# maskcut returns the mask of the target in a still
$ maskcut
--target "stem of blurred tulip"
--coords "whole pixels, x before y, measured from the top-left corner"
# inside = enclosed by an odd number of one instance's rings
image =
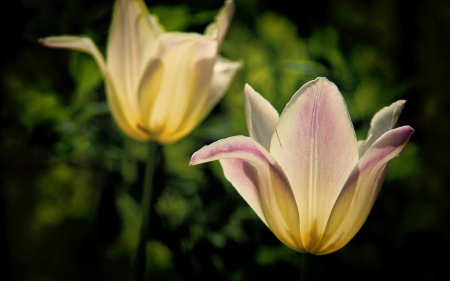
[[[303,253],[302,256],[301,268],[301,272],[300,281],[308,281],[313,280],[312,278],[313,272],[312,274],[312,269],[313,255],[308,253]]]
[[[141,201],[142,213],[142,219],[141,224],[139,244],[137,249],[135,261],[134,266],[134,281],[140,281],[144,280],[146,269],[146,243],[149,238],[150,215],[152,210],[151,206],[152,206],[153,177],[157,159],[158,145],[156,142],[149,142],[146,162],[144,182]]]

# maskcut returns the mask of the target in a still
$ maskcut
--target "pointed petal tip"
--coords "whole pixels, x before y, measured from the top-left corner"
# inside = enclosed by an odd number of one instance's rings
[[[52,46],[49,46],[49,40],[50,42],[52,38],[55,38],[53,37],[44,37],[46,38],[41,38],[37,40],[37,43],[43,46],[50,47]]]
[[[402,154],[410,138],[415,131],[412,127],[406,125],[395,129],[391,131],[397,131],[398,137],[396,137],[394,136],[395,139],[394,140],[393,145],[396,145],[401,146],[403,143],[404,147],[402,149],[396,156],[398,156]]]
[[[248,109],[249,110],[251,110],[250,107],[250,97],[251,95],[254,90],[247,82],[244,87],[244,109],[247,114]],[[251,120],[246,120],[249,121]]]
[[[407,135],[408,140],[406,141],[409,141],[409,139],[411,136],[415,131],[413,128],[407,125],[406,126],[398,127],[400,128],[398,129],[403,128],[405,135]]]
[[[404,108],[406,101],[407,100],[399,100],[394,102],[389,106],[393,106],[400,107],[402,109]]]
[[[377,147],[375,146],[381,147],[385,146],[402,147],[402,148],[396,156],[400,155],[403,151],[409,141],[411,135],[416,131],[411,127],[407,125],[405,126],[399,127],[394,129],[387,132],[375,142],[372,146],[373,147]]]
[[[371,145],[385,133],[393,129],[399,117],[405,106],[406,100],[399,100],[392,103],[388,106],[384,107],[377,112],[376,112],[371,121],[370,128],[366,140],[362,140],[358,142],[358,147],[360,158],[369,149]]]
[[[257,99],[256,100],[263,98],[265,100],[254,88],[247,83],[246,83],[244,87],[244,95],[246,99],[249,98],[253,99],[253,100]]]
[[[331,82],[332,84],[332,82],[325,77],[318,77],[314,80],[313,81],[319,84],[326,84]]]
[[[235,9],[233,1],[227,0],[219,11],[216,17],[214,22],[207,26],[205,30],[204,34],[210,36],[219,42],[218,46],[220,47],[227,31],[233,15]]]
[[[205,150],[207,150],[210,145],[205,145],[194,153],[193,154],[190,160],[189,165],[189,166],[193,166],[207,162],[209,162],[210,161],[205,161],[204,158],[209,156],[205,155]]]
[[[198,161],[199,163],[198,158],[198,153],[201,149],[200,150],[194,153],[191,158],[189,164],[189,166],[193,166],[199,164]]]
[[[255,91],[247,82],[244,87],[244,95],[247,99],[247,96],[251,95],[254,91],[255,93]]]
[[[400,156],[403,152],[412,135],[415,131],[412,127],[408,126],[402,126],[404,127],[399,127],[398,129],[402,129],[403,128],[403,132],[402,136],[400,136],[398,141],[397,142],[397,143],[400,147],[402,144],[404,145],[400,152],[394,157],[396,157]]]
[[[404,133],[404,135],[408,135],[411,136],[415,131],[411,126],[407,125],[404,126],[396,128],[398,130],[402,130]]]
[[[227,6],[232,5],[231,9],[232,7],[234,10],[234,1],[232,0],[227,0],[225,1],[224,2],[224,7],[229,7]]]
[[[341,93],[340,92],[336,85],[325,77],[317,77],[317,78],[306,83],[295,93],[291,100],[292,101],[296,99],[295,96],[300,95],[308,89],[309,87],[316,86],[316,85],[320,87],[324,86],[330,83],[334,86],[339,93]]]
[[[66,36],[62,35],[64,36],[51,36],[43,38],[41,38],[36,42],[44,46],[54,48],[61,48],[59,45],[60,45],[64,44],[68,42],[70,43],[70,39],[77,38],[74,36]],[[68,49],[71,47],[62,47],[62,48],[66,48]]]

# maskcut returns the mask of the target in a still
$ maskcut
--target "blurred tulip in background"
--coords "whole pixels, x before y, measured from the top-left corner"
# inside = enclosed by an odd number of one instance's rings
[[[241,63],[228,61],[218,55],[221,45],[226,33],[234,11],[233,1],[227,1],[214,22],[207,27],[204,35],[195,33],[165,32],[155,16],[148,13],[145,3],[141,0],[118,0],[115,5],[107,49],[107,62],[89,37],[65,36],[50,37],[39,40],[44,46],[77,50],[90,54],[96,61],[104,77],[109,107],[116,122],[122,131],[130,137],[140,141],[155,140],[161,143],[170,143],[182,138],[198,125],[217,103],[226,91]]]

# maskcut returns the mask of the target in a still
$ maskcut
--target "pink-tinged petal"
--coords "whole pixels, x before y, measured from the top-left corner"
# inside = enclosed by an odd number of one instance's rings
[[[223,58],[219,57],[214,66],[210,83],[207,87],[205,84],[205,89],[209,88],[209,92],[202,97],[198,96],[204,92],[198,91],[195,98],[191,100],[188,105],[185,118],[181,122],[177,130],[171,134],[170,142],[175,141],[183,137],[193,130],[208,114],[223,96],[230,85],[236,73],[243,65],[239,62],[235,62],[229,61]]]
[[[292,187],[299,210],[301,237],[307,251],[311,251],[316,248],[321,239],[326,227],[329,216],[336,200],[351,171],[358,161],[358,151],[356,137],[345,102],[336,85],[324,78],[319,78],[307,83],[295,94],[284,110],[271,140],[270,152],[285,172]]]
[[[123,96],[126,101],[125,105],[132,116],[140,116],[137,93],[138,93],[139,81],[146,66],[149,58],[153,51],[155,43],[162,31],[162,27],[160,27],[155,18],[149,16],[147,8],[142,0],[118,0],[115,5],[108,44],[107,55],[108,68],[111,76],[115,83],[118,93]]]
[[[251,138],[240,136],[236,136],[218,141],[197,151],[192,157],[189,165],[194,165],[216,160],[220,160],[226,177],[233,185],[239,193],[279,239],[288,246],[301,252],[305,251],[298,232],[299,226],[299,221],[298,212],[293,194],[289,183],[282,170],[268,152],[260,145]]]
[[[84,52],[92,56],[96,62],[102,74],[105,75],[106,68],[104,59],[102,55],[95,44],[91,39],[87,37],[69,36],[55,36],[53,37],[49,37],[38,40],[40,41],[38,42],[47,47],[55,48],[68,49],[80,51]]]
[[[174,135],[185,126],[193,128],[192,124],[185,123],[192,112],[199,110],[199,106],[204,105],[208,97],[214,67],[216,60],[216,55],[215,51],[217,42],[211,38],[193,33],[189,34],[183,33],[167,33],[160,36],[152,58],[142,80],[139,95],[144,124],[160,143],[166,143],[175,141]],[[191,120],[192,123],[198,124],[198,120]]]
[[[244,89],[244,105],[246,117],[246,121],[250,136],[264,147],[268,152],[270,149],[270,145],[271,139],[279,119],[279,115],[275,108],[249,85],[247,83]]]
[[[400,100],[393,103],[389,106],[385,107],[379,111],[375,114],[371,121],[371,126],[368,135],[367,139],[364,141],[358,141],[359,153],[359,157],[361,158],[370,146],[382,135],[389,130],[393,129],[403,109],[406,100]]]
[[[225,177],[231,182],[238,192],[250,206],[264,223],[268,225],[265,218],[262,210],[260,201],[259,196],[257,175],[253,172],[252,166],[243,160],[239,159],[219,159],[224,172]]]
[[[234,13],[234,4],[232,0],[227,0],[224,5],[221,9],[216,17],[215,21],[208,26],[205,31],[205,34],[214,37],[212,38],[217,38],[218,43],[218,47],[217,52],[219,52],[219,49],[225,36],[232,18]]]
[[[389,131],[385,133],[373,143],[354,168],[347,181],[332,210],[326,230],[319,247],[313,253],[318,255],[327,254],[336,251],[345,246],[361,227],[366,219],[372,207],[381,188],[386,172],[389,161],[395,157],[401,154],[414,130],[408,126],[404,126]]]

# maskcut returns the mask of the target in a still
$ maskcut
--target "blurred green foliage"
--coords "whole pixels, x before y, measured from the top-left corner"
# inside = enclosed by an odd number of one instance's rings
[[[445,73],[449,74],[449,58],[450,4],[446,1],[416,1],[409,6],[415,12],[411,15],[402,10],[403,1],[362,2],[330,0],[320,4],[304,3],[305,7],[300,12],[283,1],[237,0],[235,17],[222,47],[223,57],[243,61],[244,67],[237,75],[225,97],[203,123],[184,139],[157,149],[160,156],[155,176],[154,211],[151,216],[151,239],[147,244],[149,280],[254,280],[263,276],[299,279],[300,255],[279,242],[246,204],[224,177],[219,162],[189,168],[189,159],[196,150],[218,139],[238,134],[247,135],[242,98],[244,83],[249,84],[271,102],[280,113],[293,94],[305,83],[319,76],[325,76],[338,85],[345,98],[359,139],[365,138],[373,113],[397,99],[407,99],[406,108],[398,123],[411,125],[416,131],[402,156],[391,162],[383,189],[365,225],[348,245],[336,253],[319,258],[318,269],[322,277],[343,276],[351,280],[377,280],[401,276],[440,281],[443,261],[435,258],[450,249],[448,172],[449,142],[449,96]],[[37,1],[23,0],[14,4],[18,23],[11,31],[10,56],[2,60],[2,136],[0,146],[2,157],[3,249],[8,262],[7,280],[126,280],[130,279],[142,213],[139,205],[147,146],[123,136],[113,123],[106,104],[103,83],[95,62],[86,54],[44,48],[34,43],[39,37],[62,34],[88,34],[104,49],[113,1]],[[212,21],[221,1],[155,1],[146,3],[168,31],[201,31]]]

